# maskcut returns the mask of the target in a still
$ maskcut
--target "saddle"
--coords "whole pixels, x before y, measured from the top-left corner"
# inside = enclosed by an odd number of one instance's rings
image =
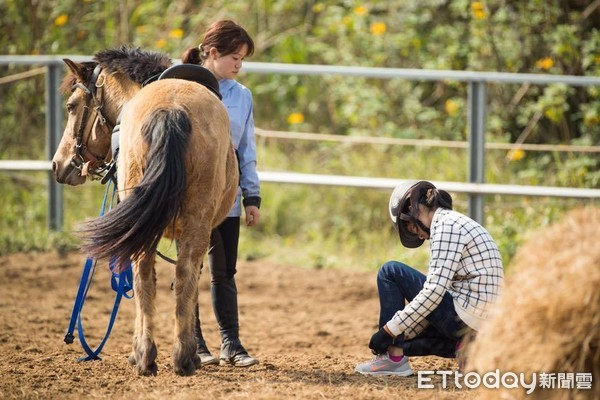
[[[201,84],[210,90],[222,100],[222,97],[219,91],[219,85],[216,78],[207,68],[194,64],[179,64],[168,68],[157,77],[157,80],[166,79],[180,79],[192,81]]]
[[[222,96],[219,91],[219,86],[218,81],[214,75],[206,68],[195,64],[179,64],[170,67],[158,75],[152,77],[144,82],[144,86],[155,81],[165,79],[181,79],[195,82],[204,86],[212,92],[222,101]],[[111,142],[112,158],[113,160],[108,172],[102,180],[103,185],[114,176],[116,169],[116,161],[119,150],[119,140],[121,116],[125,107],[123,107],[117,119],[116,124],[112,131]]]
[[[212,73],[208,69],[196,64],[178,64],[168,68],[161,73],[153,76],[144,81],[143,86],[145,86],[153,82],[163,79],[181,79],[198,83],[217,95],[220,101],[224,99],[219,92],[219,82]]]

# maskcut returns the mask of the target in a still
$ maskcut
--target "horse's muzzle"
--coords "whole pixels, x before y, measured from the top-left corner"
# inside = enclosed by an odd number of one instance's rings
[[[80,171],[72,166],[71,164],[63,164],[54,160],[52,163],[52,169],[55,179],[58,183],[71,185],[74,186],[79,185],[85,183],[86,179],[85,177],[81,176]]]

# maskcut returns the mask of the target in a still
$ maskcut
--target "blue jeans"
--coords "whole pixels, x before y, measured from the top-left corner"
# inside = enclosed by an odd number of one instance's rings
[[[469,329],[457,315],[451,295],[446,291],[442,301],[437,308],[426,317],[429,325],[426,329],[415,337],[404,341],[404,334],[399,335],[394,342],[394,346],[402,348],[405,355],[410,356],[436,355],[441,357],[452,358],[456,357],[456,348],[461,339]],[[377,276],[377,283],[380,302],[379,328],[383,326],[400,310],[404,309],[406,302],[410,302],[422,289],[426,278],[424,274],[400,262],[391,261],[384,264],[380,269]]]

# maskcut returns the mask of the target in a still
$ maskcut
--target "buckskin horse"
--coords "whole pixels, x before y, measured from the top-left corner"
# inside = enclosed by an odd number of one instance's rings
[[[120,202],[102,217],[83,223],[79,233],[83,239],[82,250],[94,258],[113,258],[121,267],[131,260],[133,267],[136,314],[132,352],[128,359],[139,375],[155,375],[157,371],[157,350],[154,338],[154,304],[156,293],[155,255],[158,243],[162,236],[176,239],[178,247],[174,286],[176,298],[173,355],[174,372],[180,375],[192,375],[199,364],[193,332],[194,312],[198,299],[198,281],[202,261],[208,249],[211,230],[221,222],[232,208],[238,184],[238,166],[230,135],[228,113],[217,95],[198,83],[180,79],[163,79],[144,84],[173,64],[166,55],[128,47],[102,50],[94,55],[93,61],[80,63],[64,59],[70,71],[60,88],[70,95],[66,104],[68,119],[61,141],[52,161],[53,172],[58,182],[71,185],[83,184],[89,176],[101,175],[111,157],[111,134],[123,106],[117,163],[118,191]]]

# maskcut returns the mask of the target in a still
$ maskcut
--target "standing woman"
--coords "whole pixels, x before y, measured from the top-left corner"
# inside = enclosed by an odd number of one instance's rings
[[[403,183],[394,189],[390,199],[389,213],[403,247],[416,248],[422,245],[425,239],[430,240],[430,261],[427,275],[397,261],[389,261],[380,268],[377,279],[380,304],[379,329],[371,338],[368,346],[376,356],[373,360],[357,365],[356,372],[366,375],[387,375],[410,376],[413,372],[408,361],[408,356],[434,355],[454,359],[465,334],[473,335],[485,323],[491,309],[500,295],[503,282],[503,266],[497,245],[485,228],[467,216],[452,210],[452,198],[446,191],[437,189],[432,183],[425,181]]]
[[[244,208],[246,226],[253,227],[259,223],[261,198],[259,181],[256,169],[256,148],[254,134],[253,103],[251,91],[235,80],[242,67],[245,57],[253,55],[254,49],[254,42],[244,28],[230,20],[221,20],[212,24],[203,35],[202,43],[196,48],[191,48],[185,51],[181,58],[183,63],[199,64],[211,71],[218,80],[220,93],[229,115],[233,142],[239,156],[240,185],[234,206],[227,218],[212,232],[209,254],[209,261],[211,273],[211,293],[213,309],[220,329],[222,343],[220,353],[220,364],[246,367],[260,363],[258,359],[249,355],[241,343],[239,336],[237,290],[235,280],[242,203]],[[197,308],[196,334],[198,346],[197,350],[202,365],[217,364],[219,361],[210,352],[203,338]]]

